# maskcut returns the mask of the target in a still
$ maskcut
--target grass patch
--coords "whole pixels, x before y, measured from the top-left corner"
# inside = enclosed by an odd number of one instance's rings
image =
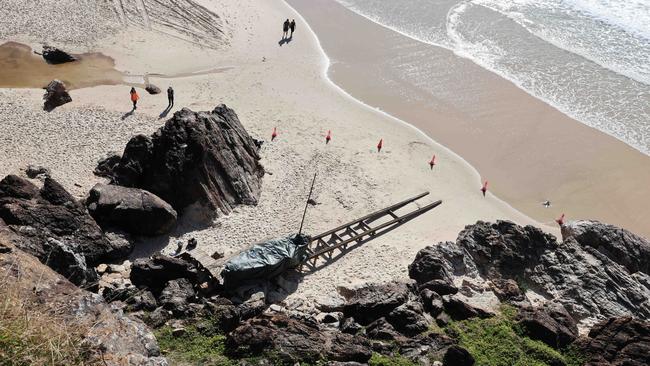
[[[523,335],[514,322],[516,311],[513,307],[505,305],[501,307],[501,314],[487,319],[470,319],[458,322],[453,322],[448,326],[447,331],[459,340],[460,345],[468,350],[475,359],[477,365],[486,366],[539,366],[558,365],[577,366],[582,365],[582,359],[578,353],[574,351],[558,352],[540,341],[533,340]]]
[[[385,356],[374,352],[372,356],[368,363],[369,366],[416,366],[416,364],[407,358],[398,355],[394,356]]]
[[[236,362],[225,356],[225,336],[221,334],[206,335],[201,333],[193,326],[188,327],[184,335],[176,337],[172,335],[173,329],[169,326],[163,326],[155,332],[161,351],[172,361],[179,363],[185,363],[211,365],[221,365],[225,366],[236,365]]]

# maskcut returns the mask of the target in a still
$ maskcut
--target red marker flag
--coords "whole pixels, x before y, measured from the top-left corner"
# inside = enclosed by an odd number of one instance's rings
[[[383,139],[384,138],[380,139],[379,144],[378,142],[377,148],[378,152],[380,152],[383,146]]]
[[[327,137],[326,135],[325,141],[326,139],[326,144],[328,144],[330,142],[331,138],[331,130],[328,130]]]
[[[563,212],[559,218],[555,220],[558,225],[562,226],[564,225],[564,221],[565,215]]]
[[[483,194],[483,196],[485,196],[487,191],[488,183],[488,181],[486,180],[483,185],[481,189],[481,191]]]
[[[278,134],[277,133],[277,129],[278,128],[274,127],[271,138],[272,141],[276,138]]]
[[[435,160],[436,158],[435,153],[429,163],[431,169],[433,169],[433,168],[435,164]]]

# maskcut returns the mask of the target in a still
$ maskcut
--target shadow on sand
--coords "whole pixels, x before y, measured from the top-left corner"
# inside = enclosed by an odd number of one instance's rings
[[[135,110],[135,108],[132,109],[132,110],[124,114],[121,118],[123,120],[127,119],[129,117],[134,114]]]
[[[278,43],[280,47],[285,44],[287,44],[291,42],[292,40],[292,36],[291,36],[287,38],[285,37],[283,37]]]
[[[173,107],[173,104],[169,104],[164,111],[160,113],[159,118],[160,119],[167,117],[167,116]]]

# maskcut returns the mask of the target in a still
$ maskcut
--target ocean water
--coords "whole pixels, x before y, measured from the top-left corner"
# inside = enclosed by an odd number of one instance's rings
[[[552,105],[564,113],[586,124],[616,137],[650,156],[650,0],[370,0],[336,0],[351,10],[375,22],[423,42],[446,48],[508,79],[530,94]],[[418,64],[401,68],[412,76],[417,74]]]

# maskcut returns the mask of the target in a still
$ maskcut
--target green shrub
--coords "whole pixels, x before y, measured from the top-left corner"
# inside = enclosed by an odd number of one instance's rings
[[[173,336],[171,327],[166,326],[159,328],[156,332],[156,337],[162,352],[170,359],[176,362],[186,362],[195,364],[199,363],[209,365],[235,365],[235,362],[224,355],[225,349],[225,336],[218,334],[208,335],[200,333],[194,326],[186,328],[186,332],[181,336]]]
[[[386,356],[376,353],[374,353],[368,363],[369,366],[415,366],[416,364],[411,361],[407,358],[398,355],[390,357]]]

